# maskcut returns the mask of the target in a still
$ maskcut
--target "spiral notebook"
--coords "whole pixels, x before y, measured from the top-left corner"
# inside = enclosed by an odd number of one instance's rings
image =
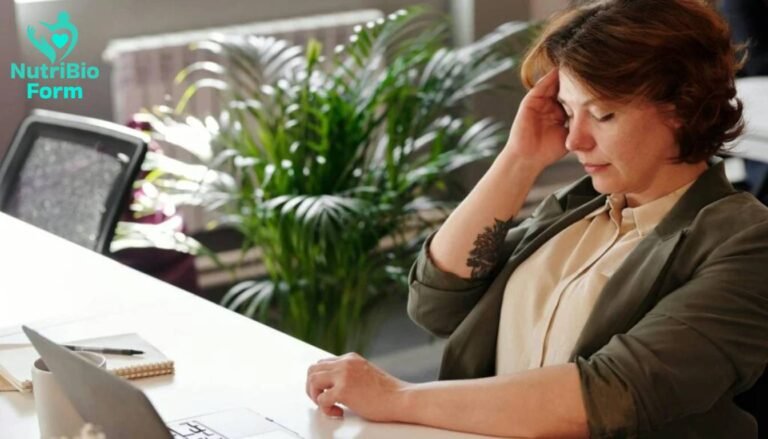
[[[103,337],[72,341],[66,344],[85,346],[119,348],[140,350],[145,354],[132,356],[118,355],[104,355],[107,359],[107,369],[117,375],[127,379],[137,379],[174,373],[174,362],[136,333],[128,333]],[[40,356],[31,345],[6,349],[0,344],[0,391],[10,391],[14,390],[25,392],[32,390],[31,369],[34,362]]]

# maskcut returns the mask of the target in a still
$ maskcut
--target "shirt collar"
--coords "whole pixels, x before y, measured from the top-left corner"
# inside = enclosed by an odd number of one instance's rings
[[[634,208],[627,207],[626,202],[626,198],[624,194],[611,194],[607,197],[604,205],[589,214],[584,218],[588,219],[607,212],[618,225],[620,225],[622,217],[631,217],[637,229],[640,236],[644,237],[654,229],[693,183],[693,181],[670,193],[657,199]]]
[[[693,181],[664,196],[645,204],[631,209],[639,232],[641,236],[645,236],[653,230],[661,221],[693,183]]]

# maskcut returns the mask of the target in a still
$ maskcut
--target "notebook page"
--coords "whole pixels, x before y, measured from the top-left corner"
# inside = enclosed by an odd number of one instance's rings
[[[136,333],[130,333],[73,341],[65,343],[81,346],[103,347],[133,349],[144,351],[144,354],[131,356],[102,354],[107,358],[107,369],[118,375],[128,379],[133,379],[174,373],[174,363],[156,348]],[[11,347],[0,345],[0,389],[5,389],[9,386],[2,381],[6,381],[15,390],[27,391],[31,390],[31,371],[32,365],[39,355],[31,345]]]

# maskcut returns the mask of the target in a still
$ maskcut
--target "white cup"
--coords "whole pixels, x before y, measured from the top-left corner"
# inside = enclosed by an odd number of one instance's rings
[[[78,436],[85,422],[66,396],[45,364],[42,359],[37,359],[32,368],[32,378],[35,403],[41,438],[46,439],[53,437],[73,437]],[[74,352],[101,368],[106,368],[106,358],[102,355],[89,352]]]

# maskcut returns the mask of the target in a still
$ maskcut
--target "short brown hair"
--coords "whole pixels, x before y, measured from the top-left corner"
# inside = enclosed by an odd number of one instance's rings
[[[742,103],[736,97],[735,74],[741,64],[737,58],[739,50],[731,44],[729,28],[723,19],[703,1],[691,0],[610,0],[584,3],[556,15],[549,23],[527,54],[521,68],[522,82],[529,88],[545,73],[555,66],[567,69],[600,99],[627,102],[639,97],[656,104],[672,104],[682,125],[676,132],[680,162],[695,163],[709,158],[722,150],[724,144],[737,138],[743,132]]]

